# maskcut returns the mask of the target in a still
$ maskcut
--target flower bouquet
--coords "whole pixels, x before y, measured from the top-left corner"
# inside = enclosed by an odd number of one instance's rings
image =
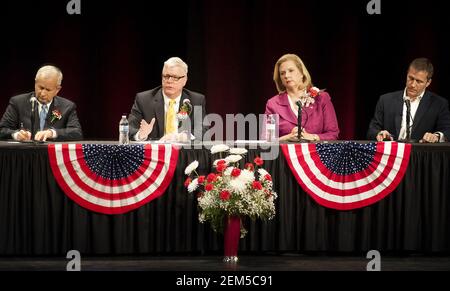
[[[196,160],[186,167],[185,172],[188,177],[185,182],[185,186],[190,193],[197,191],[197,196],[199,212],[199,220],[201,223],[208,221],[215,232],[224,232],[225,236],[225,253],[227,246],[227,227],[231,219],[239,218],[239,235],[237,237],[237,244],[239,237],[242,238],[248,233],[240,220],[241,217],[247,216],[253,219],[260,218],[268,220],[272,219],[275,214],[275,206],[274,201],[278,196],[272,189],[272,179],[270,174],[260,166],[265,162],[257,156],[252,163],[246,163],[242,170],[239,166],[239,163],[247,152],[245,148],[230,148],[226,145],[216,145],[211,148],[211,154],[228,155],[214,161],[213,166],[215,171],[206,175],[199,175],[196,171],[199,164]]]

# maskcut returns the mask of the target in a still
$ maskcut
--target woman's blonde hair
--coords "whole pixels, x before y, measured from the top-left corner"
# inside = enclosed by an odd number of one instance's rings
[[[303,75],[303,85],[304,83],[306,89],[308,89],[313,86],[312,83],[311,77],[306,67],[303,62],[297,55],[293,54],[286,54],[279,58],[275,65],[273,77],[273,79],[276,85],[279,94],[286,91],[286,89],[282,82],[279,71],[279,68],[281,64],[287,61],[293,61],[297,67]]]

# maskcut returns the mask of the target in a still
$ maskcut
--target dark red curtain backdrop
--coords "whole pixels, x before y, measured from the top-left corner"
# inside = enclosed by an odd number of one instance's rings
[[[363,139],[379,94],[404,88],[406,66],[414,57],[425,56],[434,61],[436,74],[430,89],[445,97],[449,97],[450,63],[448,39],[449,18],[443,3],[436,1],[393,1],[381,0],[382,15],[368,15],[366,11],[367,0],[356,1],[294,0],[257,0],[105,1],[81,0],[82,15],[67,15],[66,8],[67,0],[49,0],[19,1],[7,0],[2,2],[0,65],[1,98],[0,110],[3,114],[10,96],[33,90],[35,72],[42,63],[58,64],[64,74],[63,88],[60,94],[76,102],[86,139],[117,139],[120,114],[129,112],[136,93],[159,85],[163,61],[172,56],[182,57],[189,65],[188,88],[204,93],[207,97],[207,109],[210,114],[263,113],[266,100],[277,93],[272,79],[273,67],[277,59],[285,53],[296,53],[301,57],[309,69],[316,86],[327,89],[332,97],[341,130],[341,139]]]

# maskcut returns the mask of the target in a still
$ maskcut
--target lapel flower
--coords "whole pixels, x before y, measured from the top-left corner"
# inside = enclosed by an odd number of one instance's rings
[[[62,118],[62,114],[61,113],[58,109],[54,109],[52,112],[51,117],[51,123],[52,123],[56,120],[60,120]]]
[[[184,120],[188,118],[192,111],[192,106],[189,99],[184,99],[182,104],[181,105],[177,114],[177,119],[180,120]]]
[[[309,89],[305,91],[302,97],[300,97],[300,99],[303,105],[303,107],[308,107],[313,104],[314,104],[315,100],[315,96],[316,98],[320,93],[325,91],[325,89],[322,89],[322,90],[316,87],[310,87]]]

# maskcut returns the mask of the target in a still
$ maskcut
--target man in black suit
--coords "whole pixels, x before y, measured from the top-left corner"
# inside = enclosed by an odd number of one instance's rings
[[[143,141],[153,139],[160,139],[168,141],[186,141],[190,139],[202,140],[203,135],[206,129],[203,125],[203,118],[206,114],[205,105],[205,96],[201,94],[185,89],[187,78],[188,68],[187,64],[177,57],[173,57],[165,61],[162,72],[162,86],[146,91],[137,94],[129,116],[130,136],[132,140]],[[191,119],[181,121],[177,116],[184,112]]]
[[[41,141],[52,140],[57,141],[82,140],[82,130],[76,112],[76,107],[73,102],[57,95],[61,88],[62,79],[63,75],[59,68],[52,66],[43,66],[38,70],[35,80],[35,91],[28,93],[15,96],[10,99],[9,104],[0,122],[0,139],[13,139],[19,141],[27,141],[34,140]]]
[[[425,89],[431,84],[433,73],[433,65],[427,58],[419,58],[412,61],[407,72],[406,87],[404,90],[385,94],[381,96],[377,104],[374,116],[370,123],[367,135],[368,139],[376,139],[377,141],[388,140],[403,140],[407,139],[407,120],[406,116],[409,115],[409,125],[410,140],[415,141],[435,143],[436,142],[445,142],[450,136],[450,114],[447,100]]]

